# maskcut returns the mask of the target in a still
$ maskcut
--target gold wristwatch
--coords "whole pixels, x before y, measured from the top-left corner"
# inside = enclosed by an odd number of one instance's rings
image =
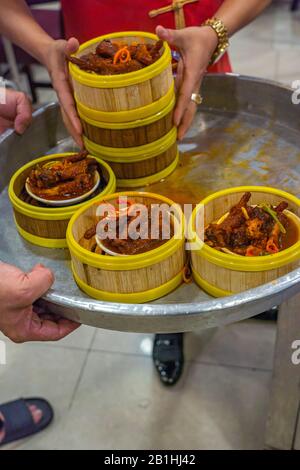
[[[216,62],[219,57],[226,51],[229,46],[229,39],[227,27],[225,25],[221,20],[215,17],[205,21],[202,25],[203,26],[209,26],[214,29],[218,37],[218,45],[211,59],[210,65]]]

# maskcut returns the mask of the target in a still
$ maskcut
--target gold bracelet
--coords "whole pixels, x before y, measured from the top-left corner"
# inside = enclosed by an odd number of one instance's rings
[[[216,62],[217,59],[226,51],[229,46],[229,39],[227,27],[225,25],[221,20],[215,17],[205,21],[202,25],[203,26],[210,26],[216,33],[218,37],[218,45],[215,51],[212,56],[210,63],[210,65],[211,65]]]

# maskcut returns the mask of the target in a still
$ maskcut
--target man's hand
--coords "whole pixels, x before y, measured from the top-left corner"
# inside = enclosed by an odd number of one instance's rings
[[[49,290],[54,281],[54,277],[51,271],[40,265],[35,266],[30,272],[25,273],[16,267],[0,262],[0,330],[9,338],[16,343],[20,343],[30,341],[56,341],[63,338],[79,327],[79,324],[73,322],[66,319],[58,318],[34,306],[33,303]]]
[[[59,40],[53,41],[51,46],[48,48],[45,63],[52,81],[53,87],[57,94],[61,107],[63,119],[67,129],[79,146],[83,148],[82,133],[82,127],[78,116],[69,78],[68,67],[66,60],[66,57],[76,52],[79,47],[79,43],[76,38],[72,38],[67,41],[63,40]]]
[[[0,134],[10,128],[14,128],[18,134],[22,134],[30,124],[32,119],[32,109],[31,104],[28,98],[24,93],[11,90],[7,89],[5,92],[5,104],[0,104]]]
[[[204,75],[206,72],[212,56],[218,44],[218,37],[211,27],[207,26],[199,27],[190,27],[180,30],[173,30],[158,26],[156,32],[160,39],[167,41],[171,46],[176,47],[181,56],[181,59],[178,65],[178,70],[176,83],[177,93],[177,103],[174,114],[174,123],[178,128],[178,138],[181,140],[191,125],[197,109],[196,104],[191,99],[192,93],[199,93]]]

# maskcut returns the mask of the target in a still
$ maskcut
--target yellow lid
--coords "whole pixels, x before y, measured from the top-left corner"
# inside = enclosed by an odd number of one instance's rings
[[[300,240],[295,244],[289,248],[278,253],[266,256],[254,257],[248,257],[232,255],[218,251],[202,242],[199,236],[195,232],[195,222],[198,210],[213,200],[223,196],[225,197],[231,194],[243,192],[263,192],[275,195],[294,204],[300,208],[300,200],[296,197],[284,191],[270,187],[252,186],[244,186],[223,190],[215,193],[209,196],[200,202],[194,210],[189,223],[189,239],[198,246],[197,254],[214,264],[228,269],[245,272],[252,272],[267,271],[279,268],[296,261],[300,259]]]
[[[146,106],[127,111],[113,112],[103,112],[91,109],[80,103],[75,97],[77,104],[77,110],[80,118],[90,125],[100,128],[111,129],[126,129],[139,127],[148,125],[161,119],[166,116],[171,112],[175,105],[176,100],[174,90],[174,83],[167,94],[162,98]]]
[[[72,266],[72,270],[74,278],[80,289],[84,291],[86,294],[95,299],[109,302],[128,303],[144,303],[149,302],[167,295],[178,287],[183,281],[183,272],[178,273],[178,275],[166,283],[156,288],[151,289],[147,291],[127,294],[123,293],[116,293],[104,291],[94,288],[90,286],[80,279],[76,273],[73,264]]]
[[[80,69],[77,65],[69,62],[69,70],[72,78],[83,85],[95,88],[120,88],[137,84],[151,79],[158,75],[166,69],[171,66],[171,51],[169,45],[164,41],[164,51],[161,57],[154,63],[138,71],[117,75],[101,75],[94,73],[90,73]],[[74,56],[76,57],[92,46],[96,45],[103,40],[108,39],[119,39],[131,37],[135,40],[139,40],[140,37],[154,41],[158,41],[158,37],[152,33],[134,31],[109,34],[98,37],[82,44],[77,52]]]
[[[132,197],[137,196],[142,196],[153,199],[166,204],[174,208],[178,216],[177,220],[179,221],[176,231],[173,237],[161,246],[145,253],[123,257],[99,255],[89,251],[82,247],[75,239],[73,233],[73,226],[76,221],[88,208],[97,203],[94,202],[78,210],[73,216],[68,224],[67,233],[67,241],[70,253],[83,263],[96,268],[114,271],[128,271],[146,267],[159,263],[169,257],[182,247],[185,242],[184,230],[185,230],[184,216],[180,206],[169,199],[163,196],[157,194],[146,192],[137,192],[127,191],[117,193],[112,195],[108,195],[101,199],[101,202],[124,196]]]
[[[10,181],[8,192],[10,200],[15,210],[29,217],[41,220],[63,220],[71,218],[71,217],[77,209],[82,207],[91,202],[89,201],[83,202],[74,206],[45,208],[34,206],[23,201],[15,194],[14,187],[16,180],[24,171],[28,170],[38,164],[50,160],[54,160],[76,154],[76,152],[69,152],[67,153],[62,153],[45,156],[39,158],[31,161],[19,169],[13,176]],[[93,156],[107,171],[109,175],[109,180],[102,193],[98,194],[93,200],[100,200],[103,196],[114,192],[116,188],[116,178],[111,168],[105,161]]]
[[[173,127],[167,134],[154,142],[136,147],[124,148],[108,147],[97,144],[91,141],[86,137],[83,138],[86,149],[92,154],[104,159],[105,161],[117,163],[129,163],[143,161],[157,156],[167,151],[170,147],[176,143],[177,137],[177,128]]]
[[[118,188],[124,188],[128,189],[135,188],[141,188],[153,184],[162,180],[168,177],[176,168],[179,162],[179,152],[177,152],[177,155],[174,161],[167,167],[161,171],[149,176],[144,177],[140,178],[124,179],[117,179],[117,184]]]

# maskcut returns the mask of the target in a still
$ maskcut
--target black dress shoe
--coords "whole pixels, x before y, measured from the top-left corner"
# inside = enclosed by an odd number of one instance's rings
[[[260,314],[255,316],[254,319],[269,321],[274,321],[276,322],[278,318],[278,307],[275,307],[270,310],[264,312]]]
[[[153,361],[162,383],[166,386],[171,386],[175,385],[181,376],[184,364],[183,343],[183,333],[179,333],[177,334],[159,334],[155,335],[153,350]]]

